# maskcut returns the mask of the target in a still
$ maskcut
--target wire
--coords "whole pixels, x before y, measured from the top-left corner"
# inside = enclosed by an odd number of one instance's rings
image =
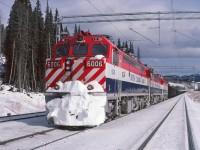
[[[173,29],[170,30],[173,31],[176,33],[178,33],[184,36],[194,40],[198,42],[200,42],[200,40],[197,39],[185,34]]]
[[[2,4],[10,8],[13,8],[7,4],[6,4],[2,2],[0,2]]]
[[[116,27],[111,21],[110,23],[120,34],[121,32],[121,34],[125,39],[129,41],[129,39]],[[91,0],[85,0],[88,1],[93,8],[100,14],[102,15],[101,11],[96,8],[90,1]],[[106,19],[106,17],[104,15],[103,17]]]

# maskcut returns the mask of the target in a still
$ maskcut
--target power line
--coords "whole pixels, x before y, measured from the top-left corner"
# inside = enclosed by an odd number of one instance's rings
[[[157,45],[160,45],[160,43],[156,43],[156,42],[150,39],[136,31],[131,28],[130,29],[130,30],[138,34],[148,40],[152,42]]]
[[[198,42],[200,42],[200,40],[197,39],[185,34],[178,31],[174,29],[171,29],[171,31],[175,31],[173,32],[178,33],[184,36],[192,39]]]
[[[6,4],[2,2],[0,2],[2,4],[10,8],[13,8],[7,4]]]
[[[115,26],[111,21],[110,23],[120,34],[121,32],[121,34],[124,38],[128,40],[128,38]],[[100,15],[102,15],[101,11],[96,8],[90,1],[91,0],[85,0],[89,2],[94,9],[98,12],[99,12]],[[106,19],[104,15],[103,17]]]

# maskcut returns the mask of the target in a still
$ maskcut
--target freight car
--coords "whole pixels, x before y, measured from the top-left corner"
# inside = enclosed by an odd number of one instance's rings
[[[88,32],[82,31],[75,36],[65,36],[54,46],[54,54],[52,58],[46,60],[46,102],[54,100],[57,98],[62,98],[68,95],[68,98],[72,98],[69,90],[74,83],[71,83],[78,81],[82,83],[82,88],[86,86],[88,94],[93,96],[93,98],[104,95],[106,100],[104,112],[107,118],[114,118],[122,113],[129,113],[144,108],[162,101],[168,99],[168,84],[161,75],[154,74],[153,70],[140,62],[135,58],[127,54],[118,48],[104,35],[92,35]],[[57,124],[74,126],[83,125],[74,121],[73,123],[67,124],[57,122]],[[80,115],[70,112],[69,118],[76,120]],[[95,90],[96,86],[92,85],[94,81],[101,86],[102,90]],[[75,96],[81,96],[77,92]],[[57,116],[50,115],[52,118]],[[66,83],[68,85],[62,85]],[[69,88],[63,88],[64,86]],[[69,101],[66,105],[68,105]]]
[[[168,86],[168,98],[172,98],[178,95],[183,94],[175,88],[169,85]]]

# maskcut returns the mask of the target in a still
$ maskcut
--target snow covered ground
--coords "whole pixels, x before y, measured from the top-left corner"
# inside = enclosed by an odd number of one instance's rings
[[[199,150],[200,148],[200,91],[193,91],[195,92],[191,92],[186,95],[186,101],[187,103],[189,116],[190,118],[192,131],[194,135],[195,144],[196,148],[197,149]]]
[[[0,148],[7,150],[15,148],[16,149],[31,149],[38,146],[42,144],[47,144],[39,149],[44,150],[52,150],[57,149],[61,150],[68,149],[78,150],[82,149],[93,150],[101,150],[132,149],[134,150],[143,138],[147,136],[155,127],[161,120],[168,112],[174,104],[178,101],[180,97],[183,97],[177,104],[173,112],[169,116],[165,123],[159,130],[157,135],[152,139],[154,139],[145,149],[149,150],[154,149],[164,149],[168,150],[174,149],[178,150],[187,149],[187,136],[185,123],[184,110],[184,99],[186,101],[191,122],[192,130],[194,134],[197,149],[199,149],[200,139],[200,104],[192,99],[193,95],[198,93],[187,93],[185,96],[179,96],[152,106],[128,115],[118,119],[94,128],[92,128],[81,133],[68,137],[66,136],[75,133],[68,130],[55,130],[42,135],[35,136],[31,138],[24,139],[11,143],[4,145]],[[33,119],[35,120],[14,121],[10,124],[9,122],[1,124],[0,129],[0,140],[12,138],[15,135],[24,135],[30,132],[36,131],[43,128],[49,128],[44,118]],[[51,142],[57,139],[62,139],[55,142]]]
[[[14,91],[11,90],[12,87],[7,85],[0,85],[0,116],[7,116],[7,114],[14,115],[27,113],[40,112],[45,111],[45,99],[44,94],[40,93],[25,93],[27,92],[22,93]]]

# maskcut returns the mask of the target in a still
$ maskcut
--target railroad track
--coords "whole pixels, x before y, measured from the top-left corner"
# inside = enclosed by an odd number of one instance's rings
[[[87,130],[91,129],[93,128],[83,128],[79,127],[81,128],[64,127],[59,127],[55,128],[52,128],[45,130],[33,133],[18,137],[14,137],[14,138],[3,141],[0,141],[0,146],[6,146],[6,144],[12,143],[18,141],[23,140],[23,142],[27,139],[29,139],[30,141],[31,138],[44,135],[44,136],[49,133],[54,131],[65,130],[66,130],[62,135],[64,134],[65,135],[61,137],[56,139],[51,140],[47,142],[43,142],[43,144],[41,144],[32,148],[28,148],[31,150],[34,150],[45,146],[56,142],[70,137],[78,134],[82,133]],[[44,140],[43,137],[42,140]]]
[[[63,136],[59,138],[52,140],[48,141],[50,142],[44,142],[46,143],[37,146],[33,148],[30,149],[32,150],[37,149],[53,143],[60,141],[64,139],[66,139],[72,136],[85,132],[86,130],[90,130],[96,127],[91,128],[87,128],[79,127],[81,128],[65,127],[56,127],[58,128],[53,128],[37,132],[25,135],[19,137],[15,137],[4,141],[0,141],[0,146],[15,142],[21,140],[23,140],[34,137],[47,134],[54,131],[62,129],[67,130],[66,132],[65,130],[66,134],[68,131],[71,132],[72,133]],[[12,119],[9,117],[4,117],[0,118],[0,122],[5,122],[15,120],[25,119],[30,118],[38,117],[46,115],[46,112],[44,115],[42,111],[41,113],[37,114],[31,113],[33,114],[29,114],[29,116],[25,116],[17,115],[14,117],[18,117]],[[122,118],[130,114],[125,114],[123,115],[114,119],[115,120]],[[110,121],[107,121],[103,124],[106,124],[112,121],[114,120],[112,120],[108,120]],[[19,116],[21,118],[18,118]],[[71,130],[73,131],[70,131]]]
[[[0,123],[11,121],[19,120],[33,118],[46,116],[47,115],[46,112],[47,111],[43,112],[38,112],[34,113],[22,114],[18,115],[6,116],[0,117]]]
[[[187,105],[186,104],[186,100],[185,102],[185,106],[186,116],[187,128],[188,138],[188,142],[189,150],[195,150],[195,146],[194,142],[193,135],[192,131],[189,117],[188,112]]]
[[[46,146],[60,141],[82,133],[86,131],[86,130],[90,130],[94,128],[86,128],[79,130],[74,130],[73,129],[73,128],[68,129],[70,128],[65,128],[65,130],[67,129],[67,131],[64,131],[59,137],[52,138],[44,141],[43,143],[39,143],[35,145],[32,145],[32,148],[27,148],[33,150],[42,148]],[[51,136],[51,134],[53,135],[55,130],[56,133],[58,129],[59,130],[61,129],[59,128],[52,128],[44,131],[42,131],[27,135],[16,138],[15,138],[5,141],[0,142],[0,145],[3,145],[11,143],[15,141],[20,140],[20,142],[23,138],[23,141],[29,140],[30,142],[32,137],[37,137],[37,136],[41,138],[42,139],[46,139],[44,138],[49,136],[48,135],[44,135],[49,133]],[[156,127],[148,137],[142,142],[143,143],[136,148],[140,150],[143,149],[144,149],[149,142],[156,133],[158,130],[162,125],[171,113],[175,107],[182,97],[180,97],[175,103],[172,107],[163,118],[162,120]],[[191,129],[188,129],[188,136],[193,137],[189,132],[191,132]],[[115,120],[126,116],[129,114],[125,115],[124,115],[121,117],[116,118]],[[187,111],[187,107],[185,102],[185,108],[186,110]],[[190,125],[187,125],[187,127],[191,128]],[[188,116],[187,112],[186,113],[186,117]],[[111,122],[109,121],[105,123],[104,124]],[[188,141],[188,143],[191,143],[191,141]],[[189,147],[193,147],[195,146],[191,146]],[[68,131],[71,130],[72,130],[74,131]],[[185,119],[188,120],[190,119]],[[191,139],[193,138],[188,138]],[[193,145],[195,144],[190,144]],[[61,130],[60,132],[62,132]],[[42,138],[41,136],[42,134]],[[192,148],[191,150],[193,150]]]
[[[145,149],[148,144],[156,134],[159,129],[164,123],[168,117],[174,109],[175,107],[182,97],[180,97],[177,101],[172,107],[169,111],[163,118],[156,126],[148,136],[144,139],[143,138],[141,143],[141,140],[139,143],[141,144],[136,144],[138,145],[134,147],[134,149],[137,148],[135,149],[141,150]],[[187,127],[188,143],[188,149],[191,150],[195,150],[195,146],[193,137],[190,123],[187,107],[185,100],[185,96],[183,94],[184,98],[184,103],[185,111],[186,123]]]

